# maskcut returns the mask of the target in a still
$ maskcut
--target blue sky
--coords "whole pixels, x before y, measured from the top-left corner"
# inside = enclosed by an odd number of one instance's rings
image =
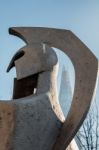
[[[15,74],[14,70],[7,74],[6,71],[7,66],[10,60],[13,55],[18,49],[24,45],[24,42],[17,38],[8,34],[8,28],[12,26],[37,26],[52,27],[57,28],[68,29],[75,33],[93,52],[97,57],[98,59],[99,57],[99,5],[99,0],[82,0],[84,1],[78,0],[26,0],[10,0],[8,1],[4,0],[0,0],[0,99],[10,99],[12,91],[12,84],[13,80],[12,80]]]

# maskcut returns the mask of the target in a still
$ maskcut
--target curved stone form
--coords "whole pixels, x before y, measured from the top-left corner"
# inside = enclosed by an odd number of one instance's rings
[[[27,78],[33,75],[38,74],[38,79],[37,90],[36,95],[32,95],[28,97],[22,98],[18,95],[16,100],[7,102],[0,102],[0,111],[4,113],[2,116],[4,119],[5,126],[0,129],[0,133],[4,134],[6,128],[7,134],[7,138],[1,139],[0,147],[4,150],[12,149],[17,150],[21,149],[22,150],[32,149],[39,150],[52,150],[65,150],[68,145],[73,138],[83,122],[85,118],[89,108],[94,92],[97,77],[98,67],[98,61],[92,53],[72,32],[67,30],[44,28],[17,27],[9,29],[10,33],[19,37],[25,41],[27,45],[21,49],[19,51],[13,58],[8,68],[8,72],[14,65],[16,66],[17,76],[18,81],[24,82],[23,77],[28,83]],[[63,51],[71,60],[74,66],[75,70],[75,85],[74,94],[70,110],[65,121],[64,117],[60,109],[57,96],[56,82],[57,62],[57,58],[54,52],[50,47],[55,47]],[[4,105],[4,109],[2,108],[2,104]],[[9,116],[6,124],[7,116]],[[11,139],[11,135],[14,137]],[[44,85],[47,84],[47,86]]]
[[[51,47],[55,47],[61,50],[67,55],[68,55],[72,62],[74,66],[75,70],[75,85],[74,94],[71,107],[66,120],[64,123],[62,128],[60,134],[57,139],[53,149],[56,150],[65,150],[65,149],[75,135],[82,123],[85,118],[89,108],[93,95],[95,87],[97,77],[98,67],[98,61],[91,51],[70,31],[66,30],[53,29],[47,28],[29,27],[15,27],[17,28],[12,28],[10,29],[10,33],[15,35],[21,38],[29,45],[33,44],[34,43],[43,43],[47,44]],[[20,73],[19,78],[23,78],[23,71],[21,74],[21,70],[20,65],[23,61],[24,60],[20,59],[20,63],[16,61],[15,60],[16,69],[20,70]],[[25,76],[29,76],[28,72]],[[33,73],[31,69],[31,74]],[[28,53],[28,52],[29,51],[25,52]]]

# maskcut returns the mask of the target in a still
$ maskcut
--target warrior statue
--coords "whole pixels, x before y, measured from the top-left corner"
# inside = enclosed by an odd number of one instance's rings
[[[94,92],[97,78],[98,66],[98,61],[91,51],[70,31],[66,30],[45,28],[25,27],[15,27],[9,29],[10,34],[16,35],[25,41],[27,45],[20,49],[13,57],[8,67],[7,72],[15,65],[17,77],[14,79],[13,100],[9,101],[0,101],[0,150],[61,150],[65,150],[68,146],[71,141],[74,137],[84,120],[89,109],[90,105]],[[69,112],[65,120],[64,116],[59,103],[57,89],[57,76],[58,66],[57,68],[58,61],[57,56],[52,47],[58,48],[64,52],[71,60],[74,66],[75,72],[75,86],[74,91],[73,98]]]

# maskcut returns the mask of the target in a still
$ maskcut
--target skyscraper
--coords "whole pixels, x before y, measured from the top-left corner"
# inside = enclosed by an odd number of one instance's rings
[[[65,67],[63,67],[62,70],[61,80],[60,84],[59,99],[60,104],[64,115],[66,117],[70,108],[71,103],[72,99],[72,93],[69,79],[68,72],[67,72]]]

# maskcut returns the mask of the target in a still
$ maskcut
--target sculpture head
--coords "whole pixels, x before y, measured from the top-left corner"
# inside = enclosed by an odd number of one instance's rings
[[[32,75],[46,71],[48,71],[52,70],[53,66],[55,66],[57,63],[57,57],[53,49],[48,46],[47,44],[39,43],[34,43],[29,45],[28,45],[20,49],[14,56],[11,61],[7,70],[8,71],[14,66],[16,67],[17,77],[17,79],[20,79],[28,77]]]

